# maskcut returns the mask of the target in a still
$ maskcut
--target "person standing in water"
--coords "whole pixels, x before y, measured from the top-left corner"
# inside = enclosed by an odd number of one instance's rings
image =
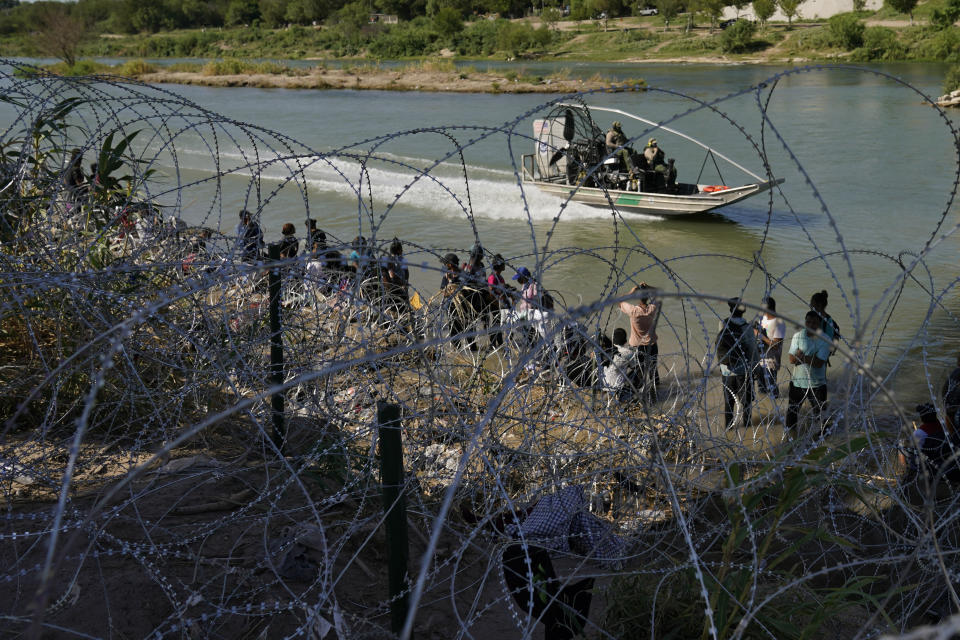
[[[757,340],[762,344],[760,366],[761,377],[758,381],[762,390],[774,398],[779,397],[778,378],[778,373],[781,366],[783,341],[785,337],[785,322],[776,316],[776,302],[772,297],[768,297],[764,300],[765,310],[761,319],[760,326],[756,333]]]

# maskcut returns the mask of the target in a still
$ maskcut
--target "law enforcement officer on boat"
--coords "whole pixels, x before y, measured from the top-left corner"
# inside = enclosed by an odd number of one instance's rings
[[[676,170],[672,159],[669,161],[665,160],[665,155],[663,150],[659,148],[657,139],[650,137],[642,155],[643,161],[643,169],[655,172],[663,176],[663,182],[667,191],[673,191],[676,186]]]
[[[620,159],[622,168],[628,173],[633,174],[634,170],[630,149],[624,146],[629,142],[622,129],[622,124],[618,121],[614,121],[610,130],[606,133],[605,140],[606,150],[608,155],[616,154]]]

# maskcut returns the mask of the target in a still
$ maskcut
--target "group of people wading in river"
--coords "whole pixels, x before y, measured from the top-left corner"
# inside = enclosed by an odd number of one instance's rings
[[[504,275],[508,265],[501,254],[488,254],[478,242],[472,247],[464,263],[456,253],[447,253],[440,258],[441,276],[439,290],[426,302],[410,286],[409,266],[403,254],[403,243],[395,237],[385,250],[376,247],[363,236],[354,238],[347,256],[328,243],[326,234],[311,219],[308,223],[306,250],[300,254],[295,225],[284,223],[278,258],[289,264],[284,269],[285,305],[297,304],[310,291],[341,300],[359,314],[367,313],[371,321],[412,333],[415,340],[423,337],[423,328],[414,325],[412,312],[425,308],[433,314],[442,333],[455,348],[481,355],[498,350],[510,349],[512,354],[525,361],[524,372],[562,369],[564,378],[579,386],[593,385],[597,380],[594,352],[585,327],[573,322],[558,326],[553,297],[540,283],[527,267],[519,266],[509,280]],[[236,248],[244,261],[254,263],[264,260],[263,232],[250,213],[243,211],[236,229]],[[303,267],[297,268],[291,263],[299,255]]]
[[[615,328],[612,341],[600,331],[593,336],[584,325],[554,312],[554,299],[527,267],[519,265],[511,277],[512,286],[504,275],[508,265],[501,254],[489,255],[477,241],[464,262],[452,251],[440,257],[441,277],[437,293],[426,304],[415,290],[411,296],[409,268],[400,239],[394,238],[383,251],[360,235],[353,239],[348,257],[327,243],[327,235],[310,219],[302,270],[287,269],[287,287],[314,287],[326,296],[344,296],[356,308],[368,308],[370,320],[384,326],[395,320],[394,326],[421,339],[410,312],[428,307],[442,333],[457,350],[483,356],[498,350],[511,350],[526,372],[557,373],[559,381],[581,387],[598,387],[607,392],[610,403],[657,402],[660,383],[656,327],[661,309],[655,289],[643,282],[632,288],[618,305],[629,329]],[[825,428],[822,418],[827,399],[826,368],[840,338],[838,324],[826,313],[827,291],[812,294],[804,326],[787,342],[786,328],[772,297],[763,298],[763,313],[752,323],[743,318],[746,310],[740,299],[729,299],[730,316],[720,322],[712,352],[721,371],[725,427],[751,427],[755,387],[775,403],[785,385],[788,399],[784,423],[786,434],[796,433],[801,406],[809,403],[815,428]],[[238,250],[245,261],[262,261],[262,230],[245,210],[236,231]],[[293,223],[286,223],[279,246],[281,259],[288,262],[298,258],[299,246]],[[960,366],[949,390],[947,431],[956,431]],[[791,371],[788,385],[777,380],[785,344]]]

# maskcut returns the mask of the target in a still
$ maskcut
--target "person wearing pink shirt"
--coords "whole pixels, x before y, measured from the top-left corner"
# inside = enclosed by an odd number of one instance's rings
[[[520,267],[511,279],[516,280],[521,287],[521,297],[516,306],[517,313],[520,313],[534,310],[540,306],[539,291],[536,281],[532,278],[531,273],[526,267]]]

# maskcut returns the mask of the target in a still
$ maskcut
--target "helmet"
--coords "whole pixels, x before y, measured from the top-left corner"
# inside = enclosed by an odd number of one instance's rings
[[[621,127],[622,126],[620,121],[614,121],[612,124],[612,128],[616,130],[619,130]]]
[[[651,137],[648,141],[647,146],[650,147],[657,146],[658,143],[656,138]]]

